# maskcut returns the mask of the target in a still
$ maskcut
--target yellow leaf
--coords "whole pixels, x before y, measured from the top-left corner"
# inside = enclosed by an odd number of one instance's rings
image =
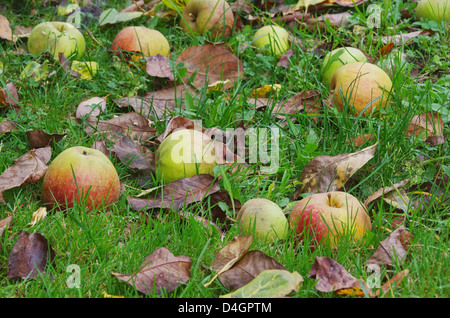
[[[212,91],[219,91],[223,90],[224,85],[229,84],[232,82],[228,79],[224,81],[220,80],[208,85],[207,89],[207,93],[208,93]]]
[[[251,95],[248,97],[255,97],[259,98],[266,97],[270,94],[275,94],[281,90],[281,85],[279,84],[272,84],[270,85],[265,85],[253,91]]]
[[[168,8],[173,10],[182,12],[190,0],[162,0],[163,4]]]
[[[84,62],[80,61],[73,61],[71,65],[71,69],[79,73],[80,75],[80,79],[92,80],[93,76],[97,73],[98,69],[98,63],[93,61]]]

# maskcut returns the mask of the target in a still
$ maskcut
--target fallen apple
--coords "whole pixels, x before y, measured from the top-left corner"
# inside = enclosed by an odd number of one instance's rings
[[[416,19],[420,20],[422,18],[430,19],[439,22],[446,21],[450,21],[450,0],[421,0],[418,4],[415,10]]]
[[[254,198],[256,199],[251,199],[244,204],[239,211],[237,217],[237,223],[241,230],[248,234],[254,234],[256,238],[270,242],[276,240],[277,238],[284,239],[287,237],[289,229],[289,223],[281,208],[277,204],[270,200],[262,198]]]
[[[75,202],[79,204],[85,204],[89,211],[112,204],[118,200],[120,195],[120,186],[118,174],[114,166],[106,155],[100,151],[95,149],[79,146],[74,146],[63,151],[51,162],[43,178],[42,191],[42,199],[44,203],[50,207],[67,208],[73,207]]]
[[[182,178],[189,177],[200,174],[207,174],[214,175],[213,169],[217,164],[215,153],[215,144],[213,140],[202,132],[195,129],[178,129],[167,136],[161,143],[156,151],[155,160],[157,170],[157,174],[162,181],[166,184]]]
[[[296,231],[299,238],[303,240],[308,240],[313,248],[318,244],[322,244],[336,248],[344,238],[350,241],[356,241],[362,238],[367,231],[371,229],[371,222],[365,208],[356,197],[348,193],[340,191],[334,191],[326,193],[316,193],[302,199],[294,206],[289,216],[289,223]]]
[[[128,26],[121,30],[114,38],[110,49],[118,56],[124,53],[139,54],[145,57],[154,56],[160,54],[166,57],[170,57],[170,46],[168,41],[164,35],[160,31],[141,26]]]
[[[213,38],[224,36],[230,36],[234,22],[234,15],[230,6],[226,0],[190,0],[184,9],[180,21],[180,26],[184,32],[189,33],[191,32],[196,35],[203,35],[209,31],[210,31]]]
[[[348,106],[349,110],[356,115],[367,116],[378,113],[380,109],[385,108],[388,102],[392,87],[392,83],[388,74],[378,66],[367,62],[356,62],[354,63],[346,64],[337,69],[331,80],[330,87],[330,98],[339,111],[343,111]]]
[[[69,23],[56,21],[52,21],[50,22],[43,22],[35,26],[30,33],[28,40],[28,51],[32,54],[37,55],[47,51],[51,53],[57,61],[59,58],[59,53],[64,53],[64,56],[68,58],[72,56],[76,59],[80,59],[84,55],[86,47],[84,36],[76,27]]]
[[[341,48],[337,48],[326,54],[323,60],[321,68],[322,80],[323,84],[328,88],[329,88],[331,81],[332,76],[333,76],[337,69],[343,65],[355,62],[366,62],[367,59],[364,53],[360,50],[356,48],[350,47],[345,47]]]
[[[257,48],[260,53],[274,56],[278,57],[288,50],[289,46],[289,33],[283,28],[279,26],[275,25],[266,25],[257,30],[253,37],[253,46]]]

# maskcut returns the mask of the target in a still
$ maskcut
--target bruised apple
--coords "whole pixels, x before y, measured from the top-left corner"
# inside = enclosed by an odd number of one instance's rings
[[[46,205],[53,207],[68,208],[73,207],[75,202],[85,204],[89,211],[98,208],[109,205],[119,200],[120,192],[120,186],[118,174],[114,166],[107,156],[100,151],[95,149],[79,146],[74,146],[63,151],[51,162],[43,178],[42,191],[42,199]]]
[[[450,21],[450,0],[421,0],[417,6],[415,12],[416,17],[419,21],[421,17],[424,18],[433,20],[437,22]]]
[[[237,222],[243,231],[249,234],[254,234],[259,239],[268,241],[272,241],[278,238],[283,239],[287,236],[289,228],[289,223],[282,210],[277,204],[267,199],[261,198],[255,198],[246,202],[241,208],[237,216]]]
[[[289,216],[289,224],[295,229],[298,236],[302,239],[308,238],[312,246],[321,243],[335,248],[339,246],[340,242],[344,237],[354,241],[361,239],[366,232],[371,229],[371,222],[365,208],[356,197],[345,192],[339,191],[324,193],[317,193],[302,199],[294,206]]]
[[[260,53],[274,56],[278,57],[288,50],[289,46],[289,34],[286,29],[276,25],[266,25],[257,30],[253,37],[253,46],[257,48]]]
[[[367,62],[356,62],[341,66],[334,74],[331,80],[330,87],[330,96],[332,101],[339,111],[343,111],[346,105],[350,111],[357,115],[368,116],[373,113],[377,113],[380,109],[385,108],[389,100],[389,95],[392,88],[392,83],[388,74],[378,66]]]
[[[356,48],[352,47],[345,47],[341,48],[337,48],[326,54],[323,60],[321,68],[322,80],[323,84],[328,88],[329,88],[332,76],[333,76],[337,69],[346,64],[357,62],[363,62],[367,61],[365,54],[360,50]]]
[[[141,54],[145,57],[154,56],[160,54],[168,58],[170,54],[170,46],[168,41],[162,33],[156,30],[141,26],[128,26],[121,30],[115,37],[111,46],[111,50],[118,56],[123,52],[128,52]]]
[[[202,131],[194,129],[178,129],[171,133],[162,141],[157,150],[155,158],[158,177],[166,184],[182,178],[189,177],[200,174],[207,174],[214,175],[213,169],[217,164],[215,153],[215,143],[209,136],[205,135]]]
[[[57,61],[59,58],[59,53],[63,53],[65,57],[70,58],[73,54],[75,59],[79,59],[84,55],[86,46],[85,40],[83,35],[76,27],[69,23],[56,21],[51,21],[47,22],[43,22],[35,26],[30,33],[28,40],[28,51],[32,54],[37,55],[49,51]]]
[[[234,15],[230,6],[226,0],[190,0],[184,9],[180,21],[180,25],[184,32],[189,33],[192,31],[195,35],[203,35],[210,30],[213,37],[230,36],[234,22]]]

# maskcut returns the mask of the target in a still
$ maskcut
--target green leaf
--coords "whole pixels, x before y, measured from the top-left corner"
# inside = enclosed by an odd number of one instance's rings
[[[113,9],[108,9],[104,11],[100,14],[99,19],[100,26],[101,26],[123,22],[129,21],[137,18],[142,16],[144,12],[118,12],[116,9],[112,8]]]
[[[249,283],[238,289],[233,292],[220,296],[222,298],[268,298],[281,297],[286,295],[293,291],[298,291],[299,288],[303,280],[302,276],[296,271],[292,273],[285,270],[264,270]]]

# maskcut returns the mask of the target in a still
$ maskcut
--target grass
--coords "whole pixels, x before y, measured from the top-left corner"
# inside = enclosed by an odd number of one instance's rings
[[[258,54],[249,45],[254,29],[248,26],[228,39],[229,46],[244,63],[246,75],[227,94],[214,92],[199,100],[193,99],[189,109],[175,113],[194,119],[200,119],[205,127],[235,128],[242,122],[255,127],[280,127],[282,134],[280,141],[280,169],[273,175],[260,175],[258,165],[249,167],[247,172],[228,173],[220,182],[220,186],[242,202],[255,197],[269,198],[284,208],[290,203],[301,173],[310,160],[319,155],[335,155],[357,151],[347,140],[365,134],[375,134],[379,147],[369,164],[375,167],[369,170],[362,169],[352,183],[347,184],[345,190],[364,200],[378,189],[409,178],[420,187],[428,183],[432,185],[427,191],[433,199],[440,190],[449,195],[449,182],[440,187],[434,182],[438,176],[449,176],[449,140],[435,147],[403,133],[414,115],[430,110],[449,111],[450,80],[449,74],[449,28],[430,21],[417,22],[414,18],[402,18],[401,11],[413,12],[415,4],[396,1],[379,1],[382,16],[380,28],[364,29],[362,34],[357,34],[355,26],[367,27],[367,5],[353,9],[349,27],[344,28],[308,29],[302,24],[288,30],[303,43],[294,45],[289,68],[278,67],[276,59]],[[40,207],[40,182],[25,185],[5,191],[6,204],[0,204],[0,221],[14,212],[14,221],[0,239],[0,297],[32,298],[39,297],[65,297],[98,298],[110,295],[131,298],[145,297],[132,287],[114,277],[110,273],[135,273],[144,259],[158,247],[167,247],[174,255],[187,254],[192,260],[191,279],[171,293],[163,293],[162,297],[216,298],[229,292],[217,280],[206,289],[203,285],[215,275],[208,268],[216,253],[239,233],[232,227],[222,237],[217,233],[208,236],[201,225],[192,221],[181,221],[176,214],[165,211],[151,211],[148,215],[132,210],[125,196],[137,194],[137,183],[127,165],[112,157],[122,182],[129,186],[120,201],[109,209],[87,214],[81,205],[65,213],[52,210],[46,218],[34,226],[30,225],[32,213]],[[76,145],[91,146],[99,136],[86,134],[79,123],[72,117],[78,104],[84,99],[95,96],[108,96],[106,118],[129,111],[114,106],[112,99],[154,91],[158,84],[141,69],[118,62],[113,63],[108,49],[115,35],[126,25],[141,24],[160,30],[171,43],[173,60],[188,46],[206,43],[203,37],[192,38],[176,27],[178,19],[141,19],[100,28],[95,18],[86,14],[82,29],[89,29],[93,37],[86,35],[88,50],[86,59],[98,62],[100,71],[92,81],[79,81],[65,74],[56,63],[49,61],[49,65],[56,73],[38,85],[32,79],[20,80],[19,76],[26,64],[33,60],[43,63],[45,57],[35,57],[19,51],[26,41],[0,42],[0,60],[5,67],[0,77],[1,86],[12,80],[20,90],[20,114],[9,108],[0,108],[0,117],[16,122],[18,130],[0,136],[0,173],[13,164],[14,160],[30,149],[26,137],[27,131],[38,129],[67,135],[53,147],[52,159],[64,149]],[[301,91],[316,89],[325,97],[329,92],[320,82],[320,57],[310,53],[318,41],[331,42],[359,47],[375,58],[383,46],[382,37],[404,31],[409,27],[432,29],[434,34],[416,37],[411,45],[399,47],[407,55],[412,66],[421,65],[420,72],[413,78],[408,70],[394,72],[392,103],[383,120],[372,118],[356,118],[348,113],[322,111],[318,121],[302,112],[290,117],[283,126],[274,120],[270,109],[255,110],[245,98],[252,90],[267,84],[279,83],[283,86],[278,99],[290,97]],[[410,274],[385,297],[445,298],[449,296],[448,249],[449,211],[448,202],[432,202],[420,208],[410,207],[403,223],[414,236],[407,260],[382,273],[388,275],[408,268]],[[329,256],[344,266],[353,276],[368,278],[364,262],[395,227],[391,224],[403,215],[381,200],[369,206],[373,226],[371,236],[364,244],[343,244],[337,252],[321,246],[313,251],[293,243],[294,234],[273,244],[255,241],[250,249],[260,249],[291,271],[298,271],[304,278],[301,288],[290,296],[299,298],[344,297],[316,291],[314,280],[307,277],[316,256]],[[36,279],[11,281],[6,278],[8,257],[20,231],[39,232],[45,235],[56,253],[55,264],[48,268],[48,273]],[[21,8],[14,7],[13,1],[6,1],[2,13],[14,25],[32,26],[43,20],[56,20],[54,7],[38,6],[27,0]],[[80,288],[69,288],[67,282],[71,274],[67,269],[72,263],[80,267],[81,279]],[[199,203],[185,208],[189,212],[207,215],[208,207]],[[112,0],[109,5],[119,10],[128,4]],[[168,121],[155,123],[159,133],[163,132]],[[445,121],[445,135],[449,133],[448,117]],[[38,12],[29,14],[34,7]]]

